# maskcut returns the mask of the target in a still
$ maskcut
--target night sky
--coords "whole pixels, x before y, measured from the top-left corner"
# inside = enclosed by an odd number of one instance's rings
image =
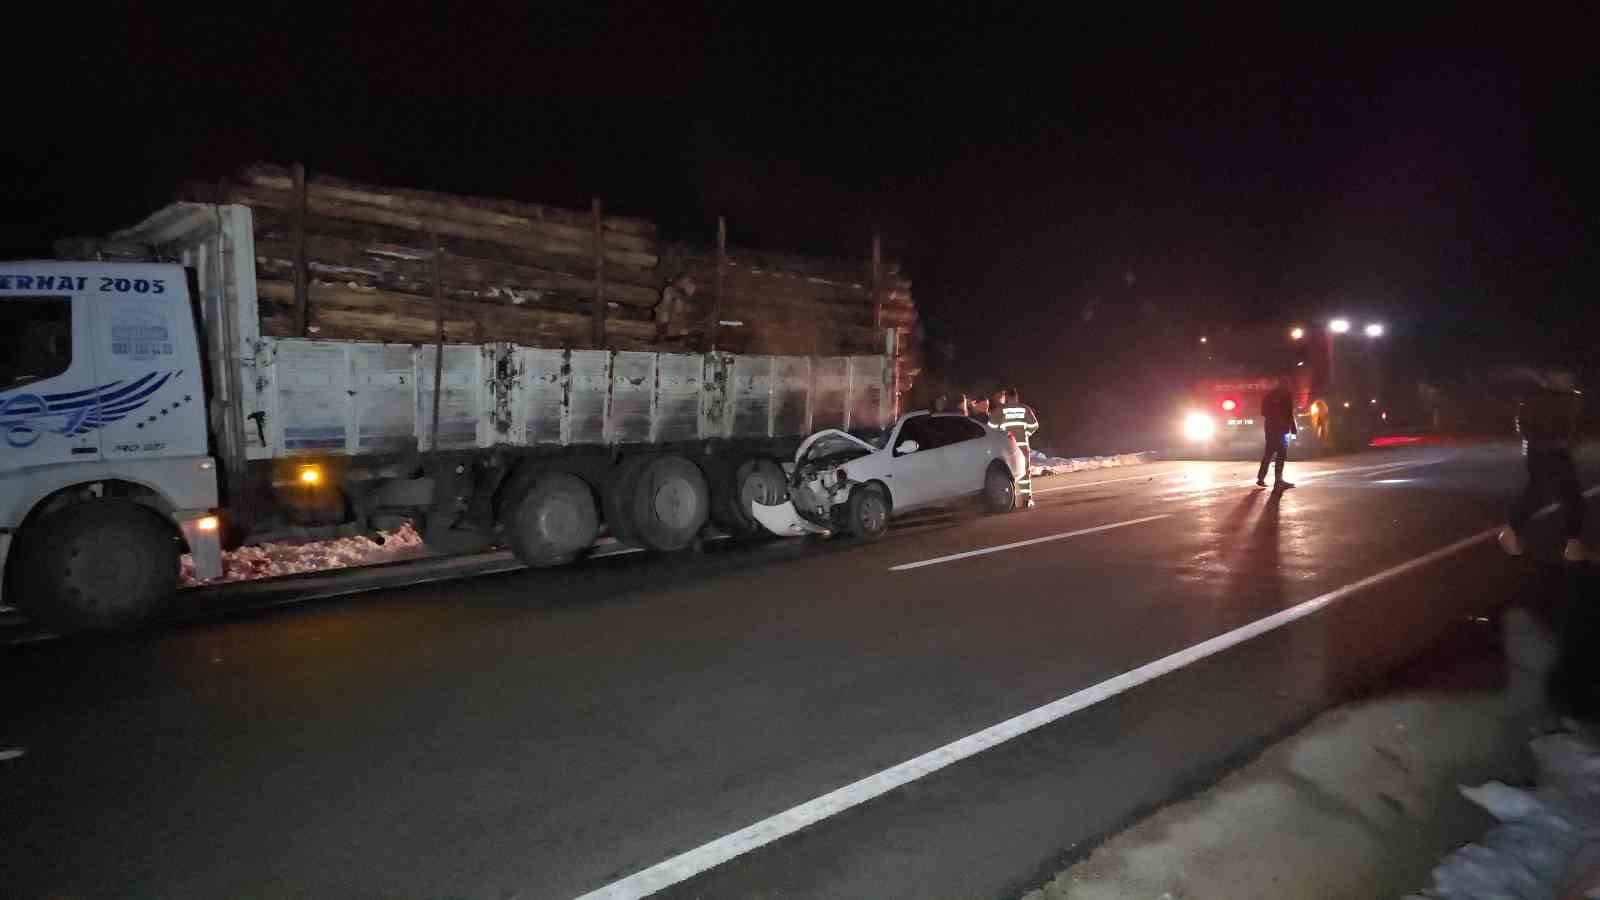
[[[1577,5],[1469,18],[1455,12],[1407,17],[1345,4],[1317,17],[1218,12],[1091,20],[1076,6],[1040,15],[943,4],[937,14],[870,14],[866,5],[520,4],[381,4],[352,11],[332,4],[116,8],[10,41],[5,209],[0,238],[4,256],[47,254],[54,238],[123,227],[172,197],[183,180],[215,180],[254,160],[293,162],[346,178],[579,207],[600,195],[610,211],[653,218],[670,238],[709,242],[722,213],[734,244],[864,258],[875,228],[908,271],[931,338],[952,345],[951,375],[1011,380],[1057,416],[1089,413],[1063,397],[1117,397],[1154,389],[1137,377],[1205,331],[1237,322],[1351,313],[1391,321],[1400,369],[1438,381],[1505,362],[1564,362],[1599,380],[1600,266],[1596,261],[1600,14]]]

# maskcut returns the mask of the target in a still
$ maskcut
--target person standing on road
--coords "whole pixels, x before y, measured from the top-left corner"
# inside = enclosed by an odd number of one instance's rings
[[[1261,414],[1264,425],[1265,446],[1256,481],[1257,486],[1266,487],[1265,479],[1270,463],[1274,468],[1274,490],[1281,490],[1295,487],[1293,483],[1285,481],[1283,473],[1286,460],[1288,435],[1298,434],[1294,416],[1294,406],[1290,383],[1288,377],[1280,377],[1277,386],[1262,399]]]
[[[1030,438],[1039,429],[1039,421],[1033,409],[1020,401],[1015,388],[1007,388],[998,395],[1001,405],[995,420],[996,427],[1011,434],[1024,456],[1023,473],[1016,486],[1019,498],[1025,509],[1034,506],[1031,485],[1031,470],[1032,464]]]
[[[1573,447],[1577,440],[1582,398],[1570,373],[1552,372],[1519,403],[1516,425],[1520,435],[1528,474],[1527,485],[1512,506],[1508,525],[1499,533],[1499,543],[1508,555],[1520,556],[1523,552],[1520,536],[1541,503],[1547,491],[1554,494],[1563,509],[1566,540],[1562,558],[1576,564],[1594,559],[1581,540],[1585,509],[1573,456]]]

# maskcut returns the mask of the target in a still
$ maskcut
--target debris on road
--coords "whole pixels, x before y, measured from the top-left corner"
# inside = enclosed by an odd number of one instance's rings
[[[267,543],[246,546],[223,553],[223,576],[207,581],[197,580],[190,555],[185,554],[180,562],[182,585],[216,584],[414,559],[427,555],[428,551],[414,527],[408,523],[394,529],[380,532],[381,542],[359,535],[305,544]]]

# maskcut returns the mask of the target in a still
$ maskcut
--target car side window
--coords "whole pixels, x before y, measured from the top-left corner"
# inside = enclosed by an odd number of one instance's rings
[[[965,417],[952,417],[937,417],[933,421],[934,426],[943,436],[942,444],[951,444],[978,439],[984,436],[987,431],[985,427]]]
[[[918,443],[918,453],[941,446],[944,442],[931,416],[918,416],[905,421],[895,442],[895,456],[901,456],[897,448],[909,439]]]

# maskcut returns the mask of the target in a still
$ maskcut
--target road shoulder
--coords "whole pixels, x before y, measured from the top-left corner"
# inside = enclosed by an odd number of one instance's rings
[[[1442,856],[1484,832],[1492,820],[1458,792],[1458,785],[1517,778],[1527,770],[1527,726],[1539,715],[1538,663],[1512,665],[1503,686],[1488,686],[1508,668],[1478,634],[1475,647],[1468,629],[1394,680],[1383,694],[1332,709],[1197,796],[1164,808],[1116,835],[1038,889],[1028,892],[1023,900],[1097,900],[1126,897],[1177,898],[1377,897],[1402,895],[1420,888]]]

